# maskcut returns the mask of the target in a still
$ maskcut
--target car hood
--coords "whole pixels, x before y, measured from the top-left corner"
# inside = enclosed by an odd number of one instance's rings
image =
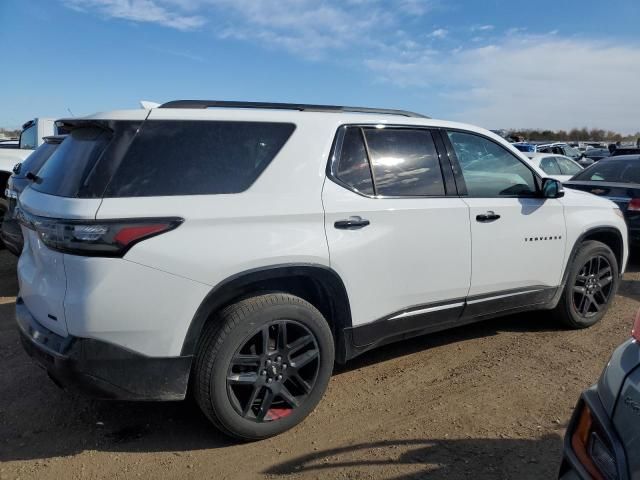
[[[617,208],[616,204],[607,198],[598,196],[591,193],[567,187],[571,182],[565,182],[565,186],[564,190],[565,194],[560,200],[564,205],[579,205],[584,207],[609,208]]]
[[[13,168],[16,164],[21,162],[25,160],[34,150],[16,149],[0,149],[0,171],[12,172]]]

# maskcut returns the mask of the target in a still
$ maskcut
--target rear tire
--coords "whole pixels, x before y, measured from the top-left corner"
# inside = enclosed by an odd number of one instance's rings
[[[325,391],[332,372],[334,360],[334,346],[332,333],[322,314],[312,305],[299,297],[282,293],[274,293],[251,297],[225,308],[205,327],[199,347],[195,365],[194,392],[197,403],[208,418],[224,433],[243,440],[258,440],[279,434],[298,424],[315,408]]]
[[[609,246],[597,241],[586,241],[581,244],[573,262],[569,267],[569,274],[560,300],[553,312],[557,319],[568,328],[577,329],[587,328],[600,321],[605,314],[616,293],[619,282],[619,267],[615,256]]]

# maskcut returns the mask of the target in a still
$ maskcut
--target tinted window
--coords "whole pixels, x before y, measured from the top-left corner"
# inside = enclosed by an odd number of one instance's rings
[[[391,196],[432,196],[445,194],[443,180],[435,147],[430,131],[426,130],[394,129],[366,129],[365,134],[370,156],[377,194]]]
[[[48,143],[44,143],[25,159],[21,164],[18,177],[25,177],[28,172],[35,174],[37,174],[40,169],[57,148],[59,144]]]
[[[574,175],[582,170],[580,166],[575,164],[574,162],[566,158],[562,157],[555,157],[561,172],[564,175]]]
[[[33,123],[33,125],[22,131],[20,138],[20,149],[35,149],[37,146],[37,125]]]
[[[363,193],[373,195],[374,193],[369,164],[360,128],[347,128],[343,140],[339,162],[336,171],[336,177],[348,185]]]
[[[105,195],[112,197],[158,196],[237,193],[248,189],[276,155],[295,129],[294,124],[245,122],[175,121],[147,121],[134,141],[109,185]]]
[[[481,197],[510,196],[516,195],[531,196],[536,193],[536,184],[533,172],[528,168],[516,157],[504,148],[490,140],[474,134],[458,132],[447,132],[459,161],[469,196]]]
[[[593,165],[574,176],[573,180],[582,180],[627,183],[640,183],[640,160],[632,160],[626,161],[612,160],[610,161],[602,160]]]
[[[112,137],[112,131],[94,127],[81,127],[73,130],[70,134],[58,147],[38,173],[39,181],[33,184],[32,188],[47,194],[66,197],[76,197],[99,157],[101,156]]]
[[[543,157],[540,162],[540,168],[546,173],[550,175],[560,175],[561,171],[556,162],[555,157]]]

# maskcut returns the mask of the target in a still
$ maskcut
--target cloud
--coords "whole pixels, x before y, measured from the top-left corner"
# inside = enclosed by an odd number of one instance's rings
[[[429,36],[433,38],[436,38],[441,39],[447,36],[448,32],[446,29],[439,28],[439,29],[434,30]]]
[[[637,113],[640,109],[640,96],[635,94],[640,73],[640,45],[617,45],[612,43],[575,39],[561,39],[554,34],[544,36],[506,37],[499,43],[477,47],[462,48],[452,52],[438,52],[416,53],[412,59],[405,61],[366,60],[365,64],[383,80],[404,88],[428,88],[439,93],[439,100],[449,107],[452,117],[487,127],[543,127],[555,129],[580,126],[609,128],[625,132],[638,131],[639,123]]]
[[[93,10],[106,17],[111,18],[123,19],[135,22],[153,23],[183,31],[196,29],[203,26],[206,22],[204,17],[197,15],[182,15],[178,12],[164,6],[159,2],[152,0],[62,0],[65,5],[77,11],[87,12]]]
[[[486,24],[484,25],[476,25],[470,28],[473,33],[479,31],[486,32],[490,31],[494,29],[494,26],[490,24]]]

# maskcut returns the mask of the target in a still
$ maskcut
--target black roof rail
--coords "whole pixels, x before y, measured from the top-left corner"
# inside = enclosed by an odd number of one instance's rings
[[[264,109],[289,110],[341,113],[351,112],[362,113],[385,114],[419,118],[430,118],[430,117],[409,111],[389,109],[362,107],[354,107],[330,105],[321,105],[286,103],[254,102],[230,101],[192,100],[175,100],[163,104],[158,108],[181,108],[185,109],[228,108]]]

